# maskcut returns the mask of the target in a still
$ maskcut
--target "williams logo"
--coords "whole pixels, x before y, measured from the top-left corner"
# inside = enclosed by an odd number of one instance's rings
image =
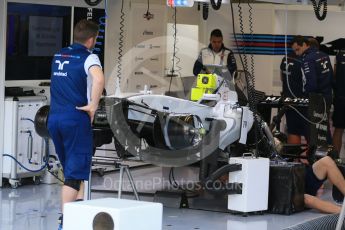
[[[328,68],[327,67],[328,61],[325,61],[320,63],[322,67],[324,70]]]
[[[54,72],[53,75],[56,76],[67,76],[67,72],[61,72],[63,69],[65,64],[68,65],[69,63],[69,61],[65,61],[61,63],[61,61],[60,60],[56,60],[55,63],[59,65],[58,68],[59,72]]]
[[[69,64],[69,61],[65,61],[61,63],[60,60],[56,60],[55,63],[59,65],[58,70],[63,70],[65,64]]]

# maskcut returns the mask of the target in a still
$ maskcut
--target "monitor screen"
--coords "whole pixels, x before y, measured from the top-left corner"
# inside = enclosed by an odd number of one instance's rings
[[[45,80],[50,79],[51,62],[53,55],[63,47],[70,45],[71,27],[71,7],[49,5],[18,3],[8,3],[7,26],[6,66],[6,74],[5,80]]]

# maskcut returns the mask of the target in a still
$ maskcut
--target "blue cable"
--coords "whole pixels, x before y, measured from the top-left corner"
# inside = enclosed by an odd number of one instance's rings
[[[49,140],[45,139],[46,145],[48,149],[48,153],[45,163],[40,169],[36,170],[32,170],[27,168],[14,157],[11,155],[7,154],[3,154],[3,156],[9,157],[13,159],[16,163],[26,170],[30,172],[39,172],[46,168],[48,166],[49,158]],[[30,120],[32,119],[27,119]]]
[[[3,154],[3,156],[9,157],[13,159],[16,163],[26,170],[30,172],[39,172],[46,168],[48,164],[48,161],[45,162],[44,167],[43,165],[40,169],[36,170],[32,170],[27,168],[22,164],[14,157],[11,155],[7,154]]]

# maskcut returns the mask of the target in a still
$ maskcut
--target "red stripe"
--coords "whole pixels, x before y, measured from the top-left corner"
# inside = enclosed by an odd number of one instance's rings
[[[253,42],[238,42],[238,45],[241,46],[247,46],[251,47],[249,46],[256,47],[285,47],[285,43],[265,43],[259,42],[261,43]]]

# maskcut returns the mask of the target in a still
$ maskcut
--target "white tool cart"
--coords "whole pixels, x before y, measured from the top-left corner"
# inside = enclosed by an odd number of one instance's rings
[[[3,168],[3,178],[8,178],[12,188],[17,188],[20,184],[21,179],[24,178],[32,177],[35,183],[40,184],[40,177],[44,172],[44,170],[39,171],[45,164],[45,157],[46,149],[45,140],[35,132],[34,122],[36,111],[48,102],[45,96],[24,96],[22,97],[6,97],[5,100],[4,135]]]

